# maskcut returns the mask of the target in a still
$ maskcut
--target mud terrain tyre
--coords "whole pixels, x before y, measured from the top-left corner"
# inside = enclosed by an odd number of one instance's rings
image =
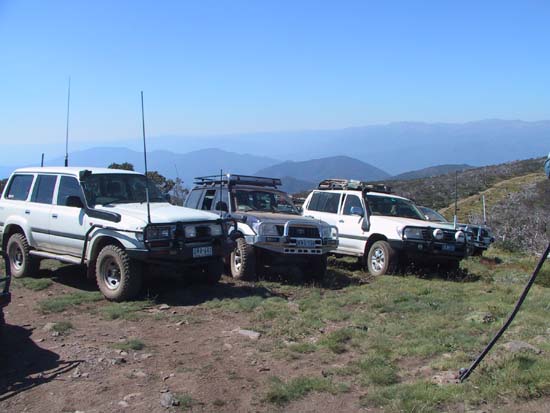
[[[394,249],[389,244],[387,241],[380,240],[373,243],[368,252],[367,257],[367,267],[370,274],[374,276],[378,276],[392,273],[396,271],[397,267],[397,255]]]
[[[139,293],[142,282],[142,267],[136,262],[130,259],[125,251],[117,245],[106,245],[100,252],[95,263],[96,271],[96,280],[101,293],[109,300],[118,302],[128,300],[135,297]]]
[[[320,282],[325,278],[327,270],[327,255],[323,254],[322,256],[318,256],[312,257],[310,261],[306,265],[301,268],[307,280],[310,280]]]
[[[9,238],[6,249],[8,254],[11,273],[13,277],[18,278],[30,276],[36,274],[39,268],[39,260],[29,254],[30,249],[26,236],[20,233],[15,233]]]
[[[0,308],[0,339],[3,335],[5,326],[5,319],[4,315],[3,308]]]
[[[250,280],[255,277],[256,267],[254,247],[246,243],[245,238],[238,238],[236,241],[236,247],[231,253],[230,260],[231,274],[234,279],[246,280]]]

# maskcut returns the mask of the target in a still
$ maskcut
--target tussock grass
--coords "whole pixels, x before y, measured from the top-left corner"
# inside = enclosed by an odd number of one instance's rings
[[[285,382],[276,377],[272,377],[270,385],[270,388],[265,398],[268,402],[282,406],[301,398],[312,392],[327,392],[332,394],[336,394],[340,392],[347,391],[347,387],[344,385],[336,385],[330,380],[325,378],[311,377],[298,377]]]
[[[44,290],[48,288],[53,284],[52,280],[45,278],[30,278],[24,277],[26,278],[22,278],[16,279],[16,283],[21,285],[25,288],[34,291],[39,291]]]
[[[53,327],[52,330],[59,333],[60,334],[67,334],[74,328],[72,324],[72,323],[65,321],[59,321],[61,322],[56,322]]]
[[[126,351],[131,350],[138,351],[143,349],[147,346],[141,340],[137,339],[130,339],[120,343],[116,343],[112,345],[113,348]]]
[[[154,303],[148,300],[142,301],[133,301],[117,303],[112,303],[106,306],[101,309],[101,313],[103,317],[108,320],[112,320],[121,319],[133,321],[140,319],[141,314],[138,313],[146,308],[151,307]]]
[[[53,297],[43,300],[38,303],[40,311],[45,314],[62,312],[72,307],[79,306],[85,303],[97,302],[103,299],[103,296],[98,292],[78,292],[74,293],[66,294],[59,296]]]

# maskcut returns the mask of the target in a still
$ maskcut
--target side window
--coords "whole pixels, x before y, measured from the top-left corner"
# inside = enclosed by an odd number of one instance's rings
[[[347,195],[345,201],[343,211],[343,215],[351,215],[351,208],[354,207],[359,207],[363,209],[360,198],[358,196],[354,195]]]
[[[201,189],[193,189],[189,194],[185,202],[185,206],[189,208],[197,209],[198,208],[198,204],[200,200],[201,196],[203,192]]]
[[[206,191],[205,195],[203,200],[201,209],[204,210],[211,210],[213,206],[213,202],[216,194],[216,190],[212,189]]]
[[[11,200],[26,200],[28,196],[33,180],[33,175],[15,175],[12,179],[8,190],[5,197]]]
[[[45,204],[51,204],[53,199],[53,195],[57,179],[57,175],[38,175],[35,183],[31,200],[33,202]]]
[[[61,176],[57,199],[57,205],[65,206],[68,196],[79,196],[82,200],[82,191],[79,183],[77,179],[73,177],[65,176]]]
[[[325,192],[317,192],[313,194],[313,195],[309,204],[308,209],[316,211],[331,213],[337,213],[339,205],[341,194],[337,193]]]
[[[216,192],[215,201],[213,205],[214,205],[214,209],[218,211],[220,209],[216,209],[216,207],[218,204],[218,202],[225,202],[229,207],[228,202],[228,192],[227,188],[222,188],[221,193],[221,200],[220,197],[220,192],[219,188]]]

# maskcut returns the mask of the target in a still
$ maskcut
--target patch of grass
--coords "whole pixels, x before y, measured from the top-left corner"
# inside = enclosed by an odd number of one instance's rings
[[[41,291],[46,289],[50,287],[53,283],[51,279],[45,278],[27,278],[23,278],[17,279],[17,283],[22,285],[25,288],[34,291]]]
[[[190,395],[186,394],[180,394],[175,396],[176,399],[179,403],[179,408],[183,410],[187,410],[192,408],[195,403],[195,401]]]
[[[71,330],[74,328],[72,324],[72,323],[66,321],[62,321],[60,322],[56,322],[53,327],[52,330],[59,333],[60,334],[66,334]]]
[[[289,345],[288,344],[288,349],[293,352],[303,354],[307,354],[315,352],[317,350],[317,346],[313,344],[309,343],[294,343]]]
[[[342,328],[344,329],[337,330],[329,334],[319,342],[320,345],[326,347],[334,353],[339,354],[343,353],[347,351],[347,345],[351,340],[353,336],[351,328]]]
[[[113,348],[126,351],[132,350],[137,351],[144,349],[146,346],[141,340],[137,339],[131,339],[120,343],[116,343],[112,345]]]
[[[286,382],[274,376],[271,380],[270,388],[265,398],[269,402],[280,406],[285,405],[293,401],[301,398],[312,392],[328,392],[332,394],[336,394],[343,391],[347,391],[347,387],[342,387],[334,385],[329,379],[323,378],[301,377],[292,379]]]
[[[361,371],[360,375],[361,379],[364,384],[371,384],[387,386],[398,382],[397,369],[389,359],[379,355],[372,355],[362,359],[359,365]]]
[[[63,312],[64,311],[71,307],[78,306],[87,303],[96,302],[102,300],[103,296],[98,292],[77,292],[49,298],[41,301],[38,304],[41,312],[46,314],[51,313]]]
[[[247,296],[249,297],[238,298],[214,299],[204,304],[205,307],[210,308],[217,308],[235,312],[251,312],[256,308],[261,305],[266,298],[259,296]]]
[[[101,311],[103,318],[110,320],[121,319],[133,321],[138,320],[141,315],[137,313],[148,307],[151,307],[154,303],[148,300],[143,301],[135,301],[116,303],[112,303],[103,307]]]

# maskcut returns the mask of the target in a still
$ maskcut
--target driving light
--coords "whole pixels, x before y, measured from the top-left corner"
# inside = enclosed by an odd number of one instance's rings
[[[217,236],[221,236],[223,232],[222,230],[222,226],[219,224],[212,224],[208,227],[210,227],[210,234],[215,237]]]
[[[194,226],[185,226],[184,230],[185,238],[194,238],[197,236],[196,227]]]
[[[457,231],[455,234],[455,240],[460,243],[464,243],[465,241],[465,235],[463,231]]]
[[[444,239],[444,232],[442,229],[438,228],[433,231],[433,236],[435,239],[440,241]]]
[[[279,235],[275,224],[264,224],[260,226],[261,230],[261,235],[270,236],[277,236]]]

